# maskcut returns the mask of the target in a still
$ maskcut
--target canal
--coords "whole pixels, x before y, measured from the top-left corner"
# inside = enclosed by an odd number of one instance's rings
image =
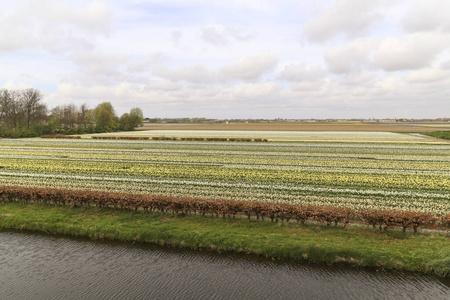
[[[112,242],[103,242],[48,235],[6,231],[0,231],[0,299],[6,300],[45,299],[234,299],[434,299],[450,299],[450,281],[429,275],[399,272],[389,272],[337,266],[332,267],[320,265],[278,261],[251,255],[221,254],[160,247],[148,245],[137,245]]]

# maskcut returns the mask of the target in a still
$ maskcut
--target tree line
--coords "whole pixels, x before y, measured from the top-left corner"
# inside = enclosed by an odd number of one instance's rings
[[[65,104],[49,109],[43,101],[43,95],[38,89],[28,88],[30,89],[17,90],[0,89],[0,136],[5,137],[33,137],[48,134],[72,134],[95,133],[119,131],[130,131],[143,122],[143,111],[139,108],[132,108],[129,113],[125,113],[119,117],[116,115],[115,110],[110,102],[103,102],[91,110],[86,103],[79,106],[72,104]]]

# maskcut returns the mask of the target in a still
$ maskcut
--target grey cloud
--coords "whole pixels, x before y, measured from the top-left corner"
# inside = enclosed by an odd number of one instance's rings
[[[407,32],[436,31],[450,32],[450,6],[448,0],[419,0],[415,1],[410,11],[405,16],[402,21],[403,27]]]
[[[347,73],[354,71],[359,71],[364,68],[370,65],[370,55],[374,50],[378,43],[378,40],[373,38],[363,38],[355,41],[347,45],[340,47],[332,48],[327,50],[324,56],[330,70],[331,71],[338,74]]]
[[[184,81],[192,83],[199,83],[201,84],[214,82],[216,79],[216,71],[210,70],[203,66],[198,64],[194,65],[187,65],[181,66],[175,69],[170,68],[164,65],[159,66],[155,67],[153,72],[154,74],[166,79],[176,81]]]
[[[264,83],[242,83],[236,86],[231,88],[231,93],[237,100],[242,99],[258,101],[258,103],[262,99],[268,99],[266,98],[272,99],[276,95],[278,95],[282,88],[278,83],[270,82]]]
[[[201,36],[204,42],[214,45],[218,46],[222,46],[228,44],[228,40],[224,34],[220,32],[214,27],[208,27],[203,29],[202,28],[202,32]]]
[[[52,53],[71,52],[82,49],[84,50],[94,48],[90,38],[99,34],[104,35],[109,34],[112,20],[112,15],[108,6],[102,2],[96,1],[81,7],[72,6],[64,2],[60,2],[54,3],[50,1],[24,1],[7,14],[0,16],[0,51],[10,51],[26,49],[39,48]]]
[[[113,85],[130,80],[129,75],[125,73],[123,69],[128,63],[128,58],[126,55],[122,55],[107,53],[80,52],[67,57],[79,68],[71,74],[65,75],[63,79],[64,82],[77,82],[81,84],[85,84],[90,86],[99,85]]]
[[[387,2],[382,0],[360,1],[362,0],[342,0],[340,1],[335,1],[320,13],[316,18],[306,22],[303,29],[304,33],[309,40],[315,42],[322,42],[341,34],[351,37],[361,36],[368,33],[373,23],[382,19],[382,16],[378,8],[381,4]]]
[[[246,32],[243,28],[237,27],[226,27],[225,30],[231,37],[238,41],[247,42],[252,38],[252,35]]]
[[[434,60],[436,56],[444,50],[450,43],[449,36],[447,35],[431,33],[416,33],[414,34],[408,35],[401,39],[393,37],[390,37],[382,41],[379,45],[374,55],[374,63],[379,67],[386,71],[393,71],[415,69],[426,67]]]
[[[441,69],[446,70],[450,70],[450,60],[446,61],[445,61],[440,64]]]
[[[375,75],[371,73],[358,73],[360,74],[356,74],[344,75],[340,80],[340,84],[348,86],[356,86],[365,84],[371,82],[375,77]]]
[[[288,112],[298,117],[336,117],[340,114],[345,118],[354,117],[443,117],[442,112],[448,111],[449,103],[446,97],[450,91],[448,81],[433,82],[433,89],[440,92],[432,95],[428,84],[421,84],[409,83],[394,77],[388,77],[377,80],[367,80],[364,85],[345,85],[338,80],[325,80],[295,82],[291,83],[291,89],[286,89],[278,82],[266,82],[231,84],[218,86],[214,85],[205,85],[200,88],[195,84],[185,83],[177,83],[164,79],[152,80],[145,86],[134,85],[129,83],[118,84],[114,86],[97,85],[93,86],[77,84],[60,84],[58,88],[60,96],[81,101],[95,101],[99,99],[109,99],[119,106],[129,107],[137,105],[151,112],[152,116],[172,116],[176,112],[180,117],[185,116],[199,117],[199,111],[206,117],[236,117],[236,112],[242,113],[242,117],[250,117],[265,116],[272,119],[276,115],[286,116],[283,112]],[[440,110],[436,111],[431,103],[439,104]],[[405,112],[405,107],[415,108],[410,112]],[[348,110],[355,110],[355,115],[348,114]],[[389,110],[379,110],[379,107],[389,107]],[[308,106],[311,110],[303,115]]]
[[[128,57],[124,55],[101,53],[83,52],[85,53],[78,53],[69,57],[80,69],[91,75],[96,75],[104,73],[112,72],[117,69],[119,65],[125,64],[128,60]]]
[[[88,31],[95,31],[107,33],[110,31],[110,27],[112,20],[112,13],[107,3],[100,1],[94,1],[81,8],[71,6],[64,2],[51,3],[51,5],[45,6],[42,8],[42,17],[49,22],[68,23]]]
[[[290,90],[298,92],[298,91],[303,92],[317,91],[321,90],[322,86],[324,85],[325,81],[321,80],[323,81],[318,81],[310,82],[312,81],[306,82],[294,82],[290,84]]]
[[[182,85],[179,83],[164,79],[153,79],[147,85],[146,84],[144,89],[146,90],[169,91],[176,91],[181,89]]]
[[[274,55],[268,53],[264,53],[259,55],[246,56],[237,61],[231,63],[223,67],[220,71],[220,77],[230,80],[236,79],[245,80],[253,80],[258,79],[261,75],[274,69],[278,62],[278,57]]]
[[[149,55],[142,60],[138,60],[136,59],[130,62],[130,63],[127,69],[129,71],[138,73],[148,71],[151,67],[162,63],[166,61],[166,56],[162,53],[155,53]]]
[[[202,65],[198,64],[183,65],[176,68],[172,68],[165,64],[161,63],[152,67],[152,74],[168,80],[177,81],[184,81],[193,84],[201,84],[224,82],[236,80],[254,80],[260,78],[261,75],[274,69],[278,61],[277,57],[267,53],[244,57],[225,66],[218,70],[208,68]],[[138,69],[141,67],[139,63],[132,69]]]

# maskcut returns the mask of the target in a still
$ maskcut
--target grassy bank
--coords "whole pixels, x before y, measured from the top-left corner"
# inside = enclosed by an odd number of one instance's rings
[[[450,131],[432,131],[434,132],[430,132],[422,133],[422,134],[430,136],[437,138],[443,139],[450,140]]]
[[[347,229],[322,226],[305,226],[294,224],[248,221],[196,216],[183,217],[157,213],[131,213],[109,209],[100,210],[95,208],[84,210],[66,207],[36,205],[0,204],[0,228],[32,230],[65,235],[89,237],[95,239],[107,239],[131,242],[144,242],[198,249],[252,253],[278,259],[306,260],[315,262],[334,263],[348,263],[359,266],[390,269],[401,269],[436,274],[443,277],[450,277],[450,238],[437,235],[416,235],[394,231],[380,232],[362,228],[351,228]]]

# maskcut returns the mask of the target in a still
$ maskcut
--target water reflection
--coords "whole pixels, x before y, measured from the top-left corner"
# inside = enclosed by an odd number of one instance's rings
[[[107,242],[94,242],[87,240],[11,232],[0,232],[0,299],[260,299],[450,299],[450,282],[431,276],[399,272],[389,273],[339,267],[328,267],[288,262],[272,261],[253,256],[222,254],[175,249],[170,249],[145,245],[129,245]]]

